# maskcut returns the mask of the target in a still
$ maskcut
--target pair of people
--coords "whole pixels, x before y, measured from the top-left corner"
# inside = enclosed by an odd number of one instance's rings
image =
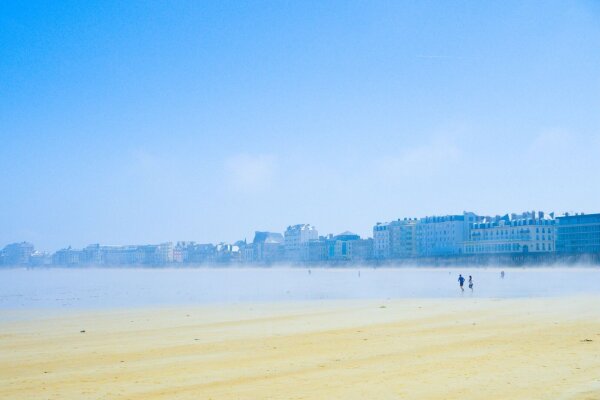
[[[458,280],[461,290],[464,291],[464,285],[465,279],[460,273],[459,276]],[[468,283],[469,289],[473,290],[473,282],[472,277],[470,274],[469,277]]]

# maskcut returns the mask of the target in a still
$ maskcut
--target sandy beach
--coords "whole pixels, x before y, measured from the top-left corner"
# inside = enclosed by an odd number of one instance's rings
[[[120,310],[52,312],[32,311],[0,311],[0,399],[371,399],[600,399],[600,297],[578,297],[515,299],[478,299],[466,297],[455,299],[372,300],[249,304]]]

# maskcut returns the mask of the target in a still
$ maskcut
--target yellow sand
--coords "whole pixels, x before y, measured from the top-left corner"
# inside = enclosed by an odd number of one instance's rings
[[[0,399],[419,399],[600,399],[600,297],[581,297],[554,299],[484,300],[466,297],[450,300],[349,301],[190,307],[62,314],[51,316],[0,311]]]

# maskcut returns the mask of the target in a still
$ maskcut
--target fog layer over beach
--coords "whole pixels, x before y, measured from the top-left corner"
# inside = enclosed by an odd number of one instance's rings
[[[214,303],[290,301],[336,299],[454,298],[458,297],[495,298],[562,296],[576,294],[600,294],[600,268],[458,268],[304,268],[217,268],[173,269],[14,269],[0,270],[0,309],[45,308],[67,309],[191,305]],[[465,286],[465,292],[460,291],[457,280],[459,275],[474,277],[473,292]]]

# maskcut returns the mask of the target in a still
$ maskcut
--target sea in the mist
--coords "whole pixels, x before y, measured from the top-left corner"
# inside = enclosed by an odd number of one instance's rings
[[[497,298],[553,296],[600,294],[600,268],[505,268],[505,277],[501,278],[501,269],[495,268],[326,268],[280,268],[118,269],[85,268],[75,269],[0,269],[0,309],[62,309],[117,308],[247,302],[319,300],[328,299],[378,299],[466,297]],[[466,277],[473,275],[474,287],[472,292],[465,283],[465,292],[460,291],[457,281],[460,272]]]

